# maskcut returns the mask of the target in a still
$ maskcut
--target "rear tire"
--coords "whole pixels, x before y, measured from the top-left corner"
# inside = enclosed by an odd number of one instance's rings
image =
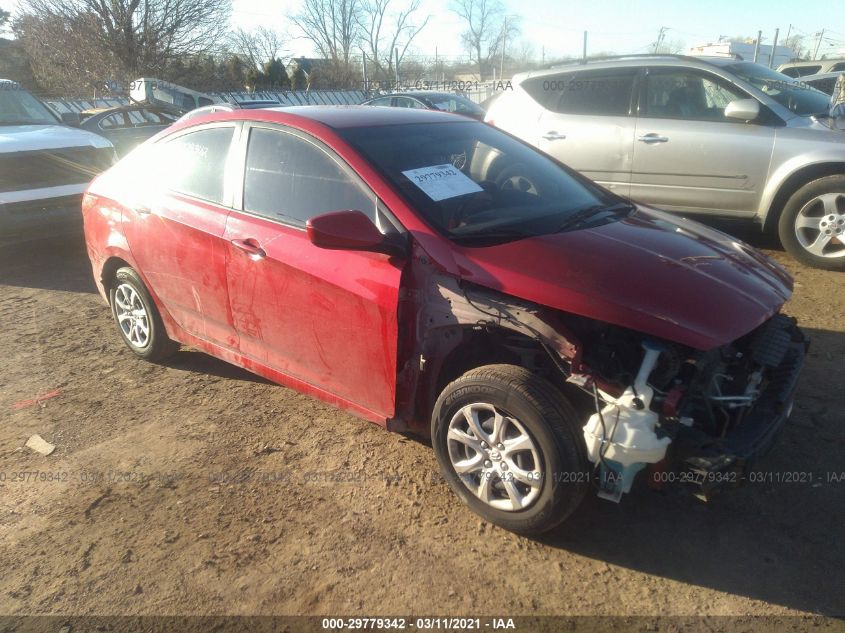
[[[845,175],[834,175],[817,179],[803,186],[791,196],[785,205],[778,224],[778,232],[782,245],[796,260],[808,266],[835,271],[845,271]]]
[[[590,476],[583,437],[575,412],[564,396],[547,381],[524,368],[511,365],[487,365],[469,371],[446,387],[436,402],[432,417],[432,442],[441,470],[448,484],[461,500],[484,519],[516,533],[533,534],[548,531],[563,522],[579,505],[589,487]]]
[[[154,362],[167,358],[179,350],[179,345],[168,337],[159,312],[147,289],[134,269],[126,266],[117,270],[109,291],[109,300],[113,317],[124,342],[131,351],[141,358]]]

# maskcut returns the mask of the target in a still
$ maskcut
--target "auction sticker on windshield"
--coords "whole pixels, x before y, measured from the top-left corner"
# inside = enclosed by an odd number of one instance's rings
[[[484,191],[480,186],[451,164],[444,164],[405,171],[401,172],[433,200],[438,201],[471,193]]]

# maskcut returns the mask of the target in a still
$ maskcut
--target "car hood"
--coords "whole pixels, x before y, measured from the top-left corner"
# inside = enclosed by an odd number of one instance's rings
[[[614,324],[703,350],[726,344],[751,331],[778,310],[791,295],[792,279],[782,267],[746,244],[701,224],[640,206],[630,217],[595,227],[527,238],[499,245],[479,248],[455,247],[454,256],[461,279],[552,308]]]
[[[25,151],[32,151],[87,146],[98,148],[104,148],[111,147],[111,143],[106,139],[96,134],[84,130],[56,124],[58,125],[24,125],[0,126],[0,153],[7,153]]]

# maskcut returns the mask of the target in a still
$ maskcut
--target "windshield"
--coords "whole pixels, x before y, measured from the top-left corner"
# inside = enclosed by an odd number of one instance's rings
[[[826,114],[829,109],[829,96],[796,79],[758,64],[748,62],[729,65],[725,68],[744,80],[754,85],[767,95],[796,114],[804,116]]]
[[[630,212],[632,207],[621,199],[567,170],[536,150],[483,123],[475,122],[453,122],[339,129],[340,134],[389,179],[411,202],[429,224],[452,240],[470,245],[482,245],[578,228],[599,221],[608,221],[610,215]]]
[[[54,125],[58,123],[57,119],[47,107],[29,93],[21,89],[18,84],[5,82],[0,85],[0,125],[36,125],[43,124]]]
[[[426,100],[430,102],[434,107],[440,110],[468,115],[473,115],[477,116],[485,114],[480,107],[470,100],[464,97],[457,95],[426,95]]]

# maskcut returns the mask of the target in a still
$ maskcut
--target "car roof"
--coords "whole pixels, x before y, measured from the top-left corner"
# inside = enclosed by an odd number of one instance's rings
[[[747,61],[737,56],[702,56],[646,54],[644,55],[623,55],[581,60],[575,60],[551,66],[545,69],[518,74],[513,79],[518,82],[530,77],[539,77],[559,73],[565,70],[615,68],[630,66],[640,66],[650,64],[703,67],[710,66],[720,67]]]
[[[454,92],[449,92],[429,90],[415,90],[411,91],[395,92],[378,96],[373,98],[394,97],[405,96],[418,98],[441,97],[446,97],[446,98],[458,96],[464,96]]]
[[[225,119],[250,119],[283,122],[290,117],[311,120],[336,129],[359,127],[421,123],[443,123],[467,120],[454,114],[431,110],[403,108],[377,108],[361,105],[338,105],[336,106],[304,106],[278,107],[254,110],[226,112],[213,115],[216,120]]]
[[[87,109],[80,112],[81,115],[92,116],[101,114],[122,112],[136,110],[167,111],[167,109],[160,106],[140,103],[132,103],[116,106],[111,106]]]

